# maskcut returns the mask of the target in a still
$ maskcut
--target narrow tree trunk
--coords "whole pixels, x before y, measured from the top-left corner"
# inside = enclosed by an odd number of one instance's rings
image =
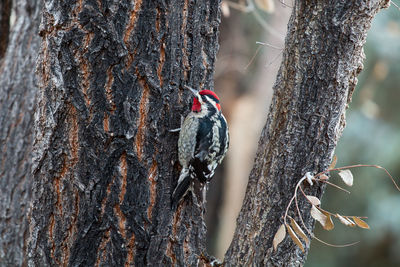
[[[190,93],[182,87],[186,84],[196,88],[213,89],[213,67],[218,46],[217,37],[220,17],[218,0],[200,1],[143,1],[69,0],[60,2],[45,0],[41,30],[42,42],[38,64],[40,92],[35,132],[33,179],[33,201],[28,252],[30,266],[101,266],[172,266],[194,266],[205,260],[205,231],[202,208],[193,207],[188,196],[184,205],[174,214],[170,207],[170,197],[176,183],[180,168],[177,159],[177,134],[167,130],[179,127],[180,117],[188,112]]]
[[[35,65],[39,43],[38,31],[41,7],[41,1],[14,0],[13,4],[16,15],[16,20],[8,36],[8,29],[4,29],[10,18],[10,12],[2,9],[11,6],[11,1],[5,1],[0,4],[1,16],[0,34],[1,38],[0,54],[5,40],[9,38],[9,45],[0,65],[0,192],[0,266],[20,266],[26,263],[26,256],[25,252],[28,235],[28,222],[26,216],[31,196],[31,149],[33,138],[33,117],[37,88],[34,82]],[[2,17],[5,13],[9,17]]]
[[[251,173],[243,206],[237,221],[237,226],[233,241],[225,256],[226,266],[299,266],[304,263],[306,255],[288,238],[279,247],[277,253],[272,250],[272,240],[280,224],[297,182],[307,172],[316,173],[327,169],[331,161],[335,147],[345,125],[345,110],[350,100],[357,81],[356,77],[362,68],[363,52],[362,48],[372,19],[377,12],[388,4],[387,0],[378,1],[374,0],[340,1],[295,1],[291,18],[289,24],[282,64],[274,88],[274,94],[267,122],[261,136],[255,164]],[[312,231],[313,221],[309,214],[310,206],[301,201],[300,206],[308,229]],[[322,185],[315,185],[307,189],[307,193],[321,197],[324,188]]]

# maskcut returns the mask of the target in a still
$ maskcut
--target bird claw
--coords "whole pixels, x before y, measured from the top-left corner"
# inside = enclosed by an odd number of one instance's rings
[[[175,128],[177,129],[171,129],[167,131],[174,133],[172,132],[178,132],[182,129],[180,128]]]
[[[170,132],[174,133],[175,132],[179,132],[181,129],[181,127],[179,128],[167,130]],[[181,126],[183,124],[184,118],[181,114]]]

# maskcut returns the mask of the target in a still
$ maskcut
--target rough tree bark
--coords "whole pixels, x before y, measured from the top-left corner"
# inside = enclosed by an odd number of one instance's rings
[[[190,194],[175,214],[170,209],[170,197],[179,172],[176,151],[177,135],[167,131],[179,126],[180,115],[188,111],[189,95],[181,86],[185,84],[200,88],[213,88],[213,70],[216,52],[219,18],[218,1],[141,1],[73,0],[59,1],[45,0],[40,34],[42,38],[41,49],[37,48],[36,24],[41,1],[13,0],[17,7],[17,21],[11,34],[10,43],[0,69],[1,147],[0,257],[2,265],[62,266],[139,266],[182,265],[197,266],[210,260],[205,254],[205,230],[202,207],[192,206]],[[271,243],[296,182],[307,171],[320,171],[327,167],[344,125],[344,112],[356,83],[356,76],[362,67],[362,46],[372,18],[378,10],[388,4],[387,0],[332,1],[325,3],[314,1],[295,1],[281,68],[274,88],[275,92],[268,121],[263,133],[235,236],[225,258],[226,266],[254,265],[294,266],[303,264],[305,256],[289,241],[284,242],[276,253],[272,252]],[[40,53],[37,71],[40,89],[34,136],[33,177],[29,176],[32,114],[34,107],[33,63],[37,49]],[[323,190],[322,186],[313,186],[307,192],[320,196]],[[31,212],[26,216],[31,184],[33,189]],[[310,216],[305,216],[307,225],[312,228],[313,224]],[[29,237],[26,239],[27,219],[29,223]]]
[[[345,126],[345,111],[357,82],[357,76],[363,67],[362,63],[364,56],[362,48],[373,17],[382,8],[389,4],[389,0],[325,1],[295,1],[286,39],[282,62],[274,88],[274,94],[267,122],[262,133],[254,167],[251,173],[243,206],[237,221],[237,226],[234,238],[225,256],[226,266],[300,266],[304,263],[306,256],[288,237],[280,246],[277,252],[273,252],[272,241],[277,229],[282,223],[282,219],[297,182],[307,172],[316,173],[325,170],[329,166],[338,140]],[[314,224],[309,214],[310,205],[302,201],[300,207],[308,229],[312,229]],[[307,193],[320,197],[325,189],[323,185],[315,185],[307,189]]]
[[[7,48],[9,37],[10,22],[11,8],[12,5],[11,0],[4,0],[0,2],[0,37],[1,35],[0,42],[0,59],[2,59]]]
[[[41,9],[41,1],[14,0],[12,4],[16,15],[16,20],[10,31],[4,28],[5,24],[9,25],[10,15],[10,10],[3,12],[4,4],[11,6],[11,1],[2,1],[0,5],[1,20],[0,33],[1,39],[0,56],[4,39],[10,39],[9,45],[6,52],[1,60],[0,73],[0,193],[0,266],[21,266],[27,262],[25,253],[28,234],[28,224],[26,216],[31,195],[31,150],[33,139],[33,117],[37,88],[34,81],[35,64],[39,47],[40,39],[37,34]],[[6,13],[8,17],[3,17]],[[9,38],[6,36],[10,32]]]
[[[45,0],[40,33],[42,40],[38,62],[38,71],[40,92],[35,132],[33,175],[33,205],[30,220],[30,232],[28,250],[29,266],[132,266],[167,266],[176,265],[194,266],[205,260],[205,228],[202,208],[193,207],[190,196],[174,215],[170,207],[170,197],[179,173],[176,148],[178,135],[167,130],[179,127],[180,117],[188,112],[190,93],[182,87],[187,84],[195,88],[213,88],[213,69],[218,46],[217,37],[220,17],[218,0],[201,1],[177,0],[140,1],[75,0],[59,1]]]

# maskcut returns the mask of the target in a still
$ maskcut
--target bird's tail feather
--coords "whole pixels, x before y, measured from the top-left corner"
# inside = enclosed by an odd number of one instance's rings
[[[187,192],[190,186],[191,182],[191,178],[188,170],[182,170],[182,171],[179,178],[178,183],[172,195],[171,203],[173,210],[177,210],[176,209],[180,201],[184,196]]]

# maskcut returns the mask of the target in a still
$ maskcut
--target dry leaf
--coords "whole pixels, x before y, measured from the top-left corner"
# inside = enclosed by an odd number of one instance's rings
[[[346,219],[350,222],[350,226],[353,227],[357,226],[356,225],[353,221],[353,220],[348,217],[345,217],[345,219]]]
[[[358,217],[355,216],[351,217],[355,220],[354,221],[357,225],[358,226],[361,228],[368,229],[370,229],[369,225],[364,221]]]
[[[304,252],[304,248],[303,245],[300,240],[295,233],[288,224],[287,226],[286,224],[286,227],[290,236],[294,242],[302,251],[303,252]]]
[[[277,246],[283,241],[286,235],[286,229],[284,224],[282,224],[279,228],[274,237],[273,242],[273,246],[275,252],[277,250]]]
[[[230,15],[230,8],[227,2],[226,1],[222,1],[221,6],[221,11],[223,16],[225,17],[229,17]]]
[[[327,217],[325,226],[323,226],[324,229],[330,231],[328,230],[332,230],[334,228],[334,224],[331,218],[331,217],[330,213],[324,210],[321,210],[322,213]]]
[[[351,222],[344,217],[338,214],[336,214],[336,216],[342,224],[343,224],[347,226],[351,226]]]
[[[320,200],[317,198],[317,197],[308,195],[306,196],[307,198],[312,204],[313,205],[317,206],[321,204]]]
[[[346,216],[342,216],[338,214],[336,214],[336,216],[340,221],[343,224],[347,226],[355,227],[353,226],[357,225],[351,220],[347,217]]]
[[[311,216],[316,220],[325,228],[326,223],[327,219],[327,216],[326,216],[319,210],[313,205],[311,209]]]
[[[328,170],[334,169],[336,165],[337,161],[337,157],[338,156],[334,155],[331,163],[328,168]]]
[[[339,175],[342,179],[346,185],[351,186],[353,185],[353,176],[350,170],[343,170],[339,172]]]
[[[303,231],[297,223],[293,218],[290,218],[291,222],[291,225],[296,233],[307,243],[305,244],[309,244],[309,240],[305,233]]]
[[[255,0],[255,2],[258,8],[259,8],[266,12],[270,13],[274,12],[275,8],[275,6],[273,0]]]

